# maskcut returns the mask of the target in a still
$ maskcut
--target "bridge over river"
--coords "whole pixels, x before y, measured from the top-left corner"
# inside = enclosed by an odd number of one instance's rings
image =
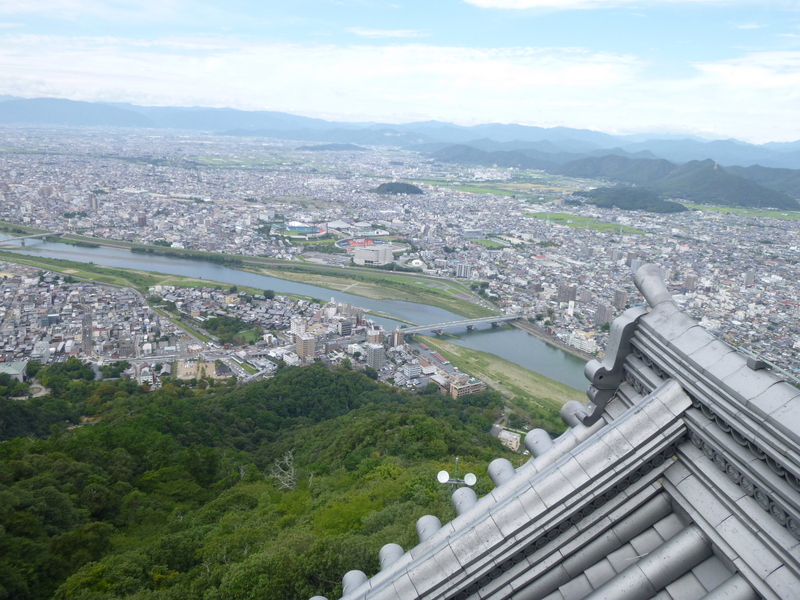
[[[473,329],[475,325],[489,323],[496,326],[504,322],[510,322],[521,318],[521,315],[511,315],[507,316],[494,316],[437,323],[403,328],[402,331],[405,334],[412,334],[427,331],[432,331],[440,334],[446,329],[457,327],[465,327],[468,329]]]
[[[19,241],[21,246],[25,246],[25,239],[43,239],[49,237],[60,237],[65,234],[62,232],[45,232],[38,234],[33,234],[21,236],[16,236],[3,241],[3,243],[0,243],[0,247],[5,246],[16,246],[16,244],[10,244],[7,242],[15,241],[13,242]]]

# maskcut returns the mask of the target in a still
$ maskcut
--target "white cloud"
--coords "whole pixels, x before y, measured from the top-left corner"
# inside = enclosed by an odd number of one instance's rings
[[[418,30],[395,30],[373,29],[358,27],[352,27],[347,29],[348,32],[361,37],[372,38],[414,38],[427,37],[429,33]]]
[[[800,52],[765,52],[748,54],[736,59],[695,64],[692,77],[669,79],[649,74],[648,65],[634,56],[590,51],[582,48],[483,48],[441,47],[421,43],[380,45],[321,45],[248,42],[239,38],[211,37],[177,37],[138,40],[18,35],[0,35],[0,59],[4,76],[0,80],[0,93],[27,97],[52,96],[83,100],[125,101],[151,105],[229,106],[249,110],[275,110],[332,119],[395,122],[435,119],[465,123],[488,122],[515,122],[543,126],[563,125],[612,131],[691,130],[758,141],[800,139]]]
[[[744,23],[746,24],[742,24],[736,25],[737,30],[738,29],[744,30],[759,29],[764,27],[764,25],[763,24],[755,23]]]
[[[716,84],[729,89],[782,90],[794,93],[795,97],[800,98],[800,51],[754,52],[740,58],[697,64],[699,71],[705,75],[705,80],[710,84]],[[800,109],[800,101],[796,106]]]

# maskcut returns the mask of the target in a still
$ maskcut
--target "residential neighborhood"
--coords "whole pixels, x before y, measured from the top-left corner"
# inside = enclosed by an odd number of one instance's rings
[[[47,231],[78,235],[91,239],[328,265],[389,263],[473,287],[479,300],[506,314],[522,314],[552,338],[590,355],[603,351],[609,322],[630,306],[643,302],[633,286],[630,271],[647,261],[663,265],[670,289],[681,308],[728,342],[791,372],[800,368],[797,317],[800,288],[797,258],[799,224],[775,211],[749,215],[704,208],[669,215],[601,208],[573,200],[572,192],[601,185],[598,181],[558,178],[539,172],[440,163],[419,152],[381,147],[352,151],[313,151],[289,142],[194,133],[147,135],[135,130],[120,130],[116,135],[85,131],[80,137],[66,130],[19,129],[8,135],[8,143],[21,152],[4,154],[0,160],[0,220]],[[288,304],[264,302],[257,307],[226,302],[226,310],[268,332],[288,326],[291,312]],[[172,345],[170,326],[143,321],[139,334],[154,354]],[[189,298],[177,298],[191,318],[202,317],[205,304],[222,302],[221,292],[194,290]],[[382,181],[413,181],[422,194],[382,195],[373,191]],[[63,305],[75,305],[77,291],[64,291]],[[389,240],[390,254],[373,244]],[[8,347],[27,343],[17,335]],[[169,303],[176,291],[162,290]]]

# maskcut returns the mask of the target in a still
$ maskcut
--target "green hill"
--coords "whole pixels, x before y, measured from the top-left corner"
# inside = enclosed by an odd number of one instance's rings
[[[610,154],[605,156],[585,158],[571,162],[550,171],[554,173],[574,177],[597,179],[605,179],[641,185],[651,184],[666,176],[676,168],[674,164],[662,159],[631,159],[624,156]]]
[[[613,187],[597,188],[593,190],[580,192],[576,194],[586,198],[589,203],[606,208],[618,208],[624,210],[639,210],[656,213],[669,213],[682,212],[688,210],[684,205],[662,199],[657,192],[649,189],[619,186]]]
[[[281,369],[273,379],[235,388],[209,380],[194,389],[176,380],[151,393],[129,380],[93,381],[93,370],[74,360],[42,369],[38,376],[53,394],[25,402],[7,399],[13,387],[7,376],[0,376],[0,498],[0,597],[17,599],[152,600],[306,599],[315,595],[340,597],[342,575],[354,568],[376,573],[380,546],[393,541],[408,549],[417,543],[413,523],[423,514],[436,514],[444,521],[454,518],[448,491],[436,482],[435,474],[459,456],[462,468],[478,474],[477,494],[487,494],[493,487],[484,471],[490,460],[508,453],[487,431],[504,406],[497,393],[487,392],[456,401],[440,395],[414,395],[380,384],[359,372],[316,366]],[[533,425],[557,427],[552,415]],[[83,425],[68,430],[65,421]]]
[[[725,167],[726,171],[745,178],[764,186],[787,195],[793,198],[800,200],[800,170],[779,168],[771,168],[756,165],[747,167],[730,166]]]
[[[776,208],[794,210],[800,208],[797,201],[783,193],[752,180],[757,177],[770,181],[771,186],[778,177],[773,174],[764,175],[763,171],[754,170],[750,179],[737,175],[718,165],[712,160],[694,161],[678,166],[664,160],[632,159],[622,156],[608,155],[602,157],[577,160],[563,165],[552,172],[568,176],[610,180],[633,184],[653,189],[663,196],[695,203],[742,207]],[[795,180],[791,175],[786,175],[786,187],[793,187]]]
[[[741,207],[779,208],[793,210],[798,210],[798,202],[782,193],[769,189],[750,180],[730,173],[710,159],[703,161],[693,161],[682,165],[654,184],[655,189],[669,196],[699,203]]]
[[[402,182],[389,182],[378,185],[380,186],[373,191],[380,194],[421,194],[424,192],[420,188],[414,185]]]

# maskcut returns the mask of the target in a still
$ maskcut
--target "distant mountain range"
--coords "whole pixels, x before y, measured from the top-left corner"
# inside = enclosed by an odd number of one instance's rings
[[[634,185],[656,192],[663,197],[677,198],[697,203],[742,207],[773,208],[797,211],[800,207],[796,199],[800,197],[800,171],[758,167],[738,168],[722,168],[714,160],[692,161],[679,166],[662,159],[632,159],[620,156],[608,155],[600,158],[590,157],[564,164],[551,170],[555,173],[573,177],[600,179]]]
[[[510,124],[485,124],[466,127],[435,121],[398,124],[335,122],[272,111],[244,111],[227,108],[177,107],[148,107],[122,103],[93,103],[51,98],[24,99],[0,96],[0,125],[95,126],[154,128],[205,131],[234,136],[259,136],[324,144],[320,146],[302,146],[308,150],[360,150],[353,144],[401,147],[429,153],[434,160],[452,163],[544,170],[569,176],[608,180],[653,190],[660,195],[707,203],[797,209],[800,195],[800,142],[754,145],[735,140],[669,139],[641,136],[617,136],[595,131],[562,127],[548,128]]]
[[[511,124],[484,124],[467,127],[436,121],[395,124],[364,122],[335,122],[272,111],[245,111],[227,108],[179,107],[149,107],[123,103],[93,103],[51,98],[24,99],[5,96],[0,98],[0,125],[43,125],[144,127],[197,130],[244,136],[260,136],[308,142],[399,146],[429,152],[440,151],[451,145],[466,145],[485,152],[520,152],[526,159],[511,154],[501,158],[504,162],[526,164],[560,164],[588,156],[599,156],[611,153],[634,158],[661,158],[676,163],[711,159],[722,165],[800,169],[800,142],[755,145],[733,140],[708,141],[698,138],[675,139],[656,135],[617,136],[595,131],[562,127],[548,128]]]

